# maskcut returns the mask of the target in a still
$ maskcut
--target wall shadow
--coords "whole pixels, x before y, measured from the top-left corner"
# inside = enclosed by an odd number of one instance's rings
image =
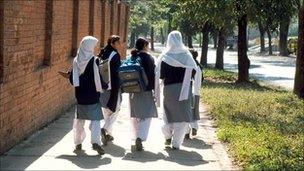
[[[66,136],[72,129],[73,120],[74,114],[74,107],[72,107],[63,115],[56,119],[27,138],[23,140],[18,144],[8,151],[1,156],[1,161],[0,170],[24,170],[28,167],[35,161],[41,157],[45,153],[54,146]]]

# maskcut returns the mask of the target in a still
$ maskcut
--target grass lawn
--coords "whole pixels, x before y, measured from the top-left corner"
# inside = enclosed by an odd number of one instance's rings
[[[231,154],[235,159],[237,163],[245,169],[270,170],[274,169],[279,170],[285,169],[288,170],[304,170],[304,101],[299,99],[290,92],[278,89],[274,87],[269,87],[261,86],[255,82],[248,84],[234,84],[237,77],[235,73],[208,68],[204,70],[205,80],[201,94],[203,102],[208,105],[211,114],[214,118],[218,127],[218,136],[220,140],[227,143]]]

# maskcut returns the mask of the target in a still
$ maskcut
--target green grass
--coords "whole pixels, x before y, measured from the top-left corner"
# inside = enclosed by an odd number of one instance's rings
[[[290,92],[277,89],[273,87],[260,86],[257,82],[246,84],[234,84],[237,77],[235,73],[207,68],[204,72],[205,80],[202,91],[202,100],[209,106],[210,114],[215,118],[218,129],[218,136],[220,140],[227,143],[229,148],[237,163],[245,169],[264,170],[304,170],[304,101],[299,99]]]

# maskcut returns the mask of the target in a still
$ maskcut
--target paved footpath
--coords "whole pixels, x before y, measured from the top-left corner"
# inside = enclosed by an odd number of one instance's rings
[[[0,170],[99,170],[229,170],[236,169],[228,156],[226,147],[217,140],[216,135],[216,129],[212,126],[212,122],[201,105],[201,120],[199,124],[198,136],[193,139],[184,141],[183,145],[179,151],[173,150],[166,150],[164,147],[164,139],[161,130],[162,120],[161,118],[162,114],[157,118],[153,119],[148,140],[144,144],[145,150],[141,152],[134,151],[132,146],[134,143],[131,139],[130,122],[127,101],[127,97],[123,96],[124,103],[118,119],[114,127],[114,142],[105,147],[106,154],[102,156],[97,156],[95,151],[91,150],[90,137],[88,129],[88,122],[86,126],[87,137],[83,146],[84,152],[76,155],[73,151],[74,147],[73,142],[73,137],[72,124],[74,113],[74,108],[64,114],[57,120],[19,144],[2,156]]]

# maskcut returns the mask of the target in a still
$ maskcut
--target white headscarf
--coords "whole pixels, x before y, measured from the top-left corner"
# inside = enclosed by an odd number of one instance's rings
[[[200,68],[196,63],[193,58],[192,55],[188,49],[183,43],[182,40],[182,36],[180,32],[178,31],[172,31],[168,36],[166,47],[166,48],[160,56],[158,60],[156,68],[155,89],[155,96],[157,101],[157,105],[160,106],[160,83],[159,81],[160,77],[160,73],[161,63],[162,61],[174,67],[181,67],[186,69],[183,81],[182,87],[179,98],[179,101],[187,100],[188,99],[192,73],[193,68],[196,72],[194,80],[194,90],[193,94],[195,95],[199,95],[200,90],[201,86],[202,72]]]
[[[95,61],[96,61],[97,57],[95,57],[94,53],[94,49],[98,42],[98,39],[94,37],[90,36],[85,36],[80,43],[79,49],[78,50],[77,55],[74,59],[73,64],[73,83],[74,87],[78,87],[79,85],[79,76],[84,73],[85,70],[88,63],[92,58],[93,56],[94,60],[93,68],[94,70],[94,78],[96,89],[96,91],[101,92],[102,90],[101,82],[99,73],[99,69]]]

